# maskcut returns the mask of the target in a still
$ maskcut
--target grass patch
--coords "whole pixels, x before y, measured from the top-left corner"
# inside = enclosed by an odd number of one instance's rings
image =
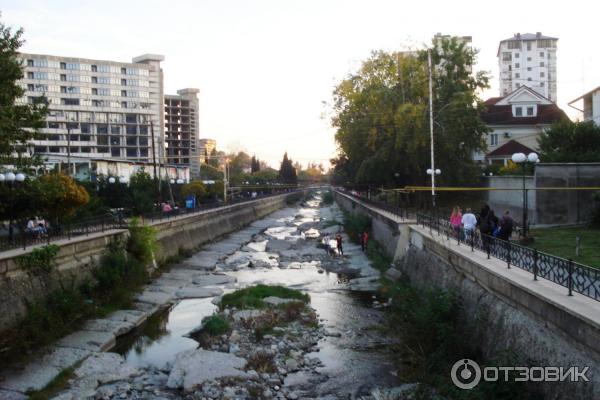
[[[75,367],[70,367],[61,371],[45,388],[41,390],[28,393],[30,400],[45,400],[51,398],[63,389],[67,388],[69,379],[73,377]]]
[[[259,284],[248,288],[238,290],[234,292],[224,295],[221,301],[220,306],[221,309],[228,307],[234,307],[238,309],[258,309],[265,308],[266,305],[263,301],[264,298],[272,296],[281,298],[292,299],[298,299],[307,304],[310,300],[309,296],[297,290],[291,289],[281,286],[272,286]]]
[[[213,315],[205,318],[202,322],[202,332],[211,336],[218,336],[227,333],[230,329],[230,325],[228,320],[223,317],[219,315]]]
[[[253,370],[259,373],[273,373],[277,371],[277,369],[274,360],[273,361],[274,356],[263,351],[258,351],[250,356],[246,365],[246,370]]]
[[[536,239],[528,246],[543,252],[558,256],[566,259],[571,258],[577,262],[598,268],[600,268],[600,229],[589,227],[570,227],[568,228],[548,228],[532,229],[530,233]],[[578,258],[575,253],[576,243],[576,237],[580,237],[580,255]]]
[[[332,192],[330,191],[326,191],[322,196],[322,204],[325,205],[329,205],[333,204],[334,201],[334,197]]]

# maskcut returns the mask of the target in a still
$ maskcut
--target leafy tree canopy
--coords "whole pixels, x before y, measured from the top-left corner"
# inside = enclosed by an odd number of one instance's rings
[[[332,124],[337,129],[335,139],[338,146],[338,156],[332,160],[334,171],[334,182],[390,186],[427,183],[426,170],[430,165],[429,106],[427,52],[423,51],[413,54],[378,51],[372,53],[370,58],[363,62],[358,72],[350,75],[338,84],[333,93],[334,99]],[[433,67],[433,100],[436,167],[442,170],[441,182],[448,184],[468,181],[476,177],[477,169],[472,159],[472,154],[485,148],[484,136],[487,131],[486,125],[479,117],[483,104],[477,94],[480,90],[488,87],[488,75],[484,73],[474,75],[470,72],[477,52],[454,38],[434,39],[431,52]]]
[[[23,77],[23,69],[21,63],[17,57],[18,50],[24,42],[22,38],[23,30],[19,28],[15,33],[0,20],[0,165],[14,165],[21,170],[27,170],[31,165],[40,163],[38,159],[26,156],[29,141],[37,137],[38,131],[44,125],[44,118],[47,113],[47,108],[44,97],[40,97],[39,101],[34,104],[23,104],[16,101],[24,95],[24,89],[18,85],[18,80]]]
[[[538,139],[540,151],[540,159],[544,162],[600,162],[600,128],[591,121],[585,122],[573,122],[569,120],[554,123],[551,128],[542,133],[541,137]]]

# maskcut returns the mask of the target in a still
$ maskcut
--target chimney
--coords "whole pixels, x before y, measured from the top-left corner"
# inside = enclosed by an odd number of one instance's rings
[[[516,33],[516,35],[515,35],[517,39],[520,39],[521,37],[520,33]]]
[[[541,32],[536,32],[536,37],[539,38],[541,37]]]

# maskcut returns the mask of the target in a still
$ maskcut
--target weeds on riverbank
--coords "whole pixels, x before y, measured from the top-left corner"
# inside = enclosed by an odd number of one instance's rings
[[[322,198],[322,205],[326,205],[325,206],[333,204],[334,200],[334,197],[332,192],[330,191],[326,191],[328,192],[323,193]]]
[[[91,278],[80,280],[76,275],[60,276],[56,267],[57,246],[51,245],[34,251],[16,260],[29,274],[33,293],[40,292],[47,295],[32,300],[24,299],[26,312],[20,323],[15,327],[0,334],[0,366],[22,359],[33,351],[51,343],[79,328],[85,320],[105,315],[110,312],[130,306],[134,293],[149,279],[146,267],[156,248],[156,240],[153,230],[133,223],[128,240],[124,241],[116,238],[110,244],[98,264],[92,267]]]
[[[371,231],[371,218],[367,216],[361,214],[355,213],[350,213],[344,212],[344,229],[350,240],[355,243],[359,244],[359,235],[366,231],[369,232]]]
[[[309,296],[297,290],[291,289],[281,286],[271,286],[259,284],[248,288],[238,290],[232,293],[227,294],[223,296],[220,304],[220,308],[223,309],[226,307],[233,307],[239,309],[261,309],[266,307],[266,305],[263,301],[263,299],[270,296],[288,299],[298,299],[307,304],[310,300]]]

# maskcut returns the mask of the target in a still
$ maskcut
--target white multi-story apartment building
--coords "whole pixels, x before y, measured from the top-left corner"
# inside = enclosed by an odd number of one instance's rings
[[[558,38],[543,36],[540,31],[535,34],[527,33],[523,34],[517,33],[513,37],[500,41],[497,54],[500,74],[500,96],[505,96],[522,86],[526,86],[534,90],[553,102],[557,102],[557,63],[556,54]]]
[[[155,150],[157,160],[161,160],[164,131],[163,75],[160,63],[165,59],[162,55],[146,54],[135,58],[129,63],[35,54],[20,54],[24,68],[24,78],[19,82],[26,91],[20,102],[36,102],[45,97],[49,103],[49,114],[46,127],[41,130],[42,138],[33,142],[34,152],[47,158],[68,159],[124,159],[132,161],[152,162]],[[78,175],[77,164],[73,170]]]
[[[568,103],[569,106],[582,113],[583,113],[583,121],[592,121],[598,126],[600,126],[600,86],[594,89],[575,99]],[[577,103],[577,106],[573,105]]]
[[[165,135],[165,156],[168,164],[182,166],[186,166],[190,167],[191,174],[195,177],[199,175],[199,167],[200,159],[198,151],[199,147],[199,121],[198,119],[199,107],[198,97],[199,89],[191,88],[187,88],[177,91],[178,95],[165,95],[164,99]]]

